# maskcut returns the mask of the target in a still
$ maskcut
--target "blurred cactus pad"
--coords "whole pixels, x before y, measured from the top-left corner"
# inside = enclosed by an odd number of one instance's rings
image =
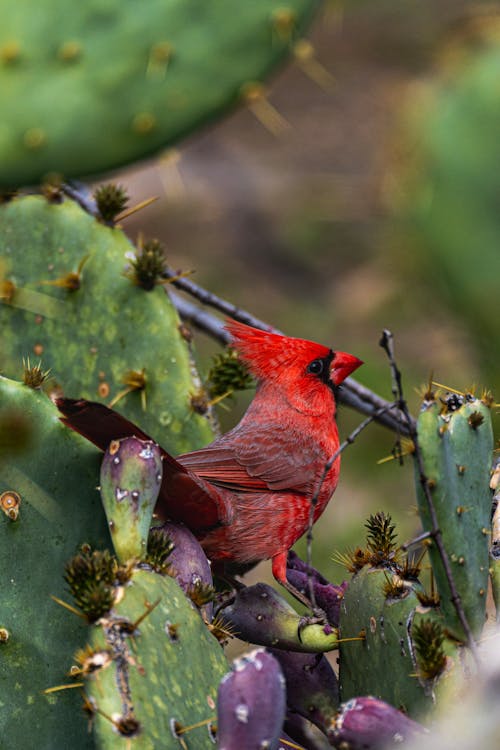
[[[67,177],[93,174],[115,168],[159,151],[232,107],[262,94],[262,81],[279,62],[291,53],[320,2],[313,0],[255,0],[235,6],[233,0],[124,0],[81,0],[68,15],[65,0],[50,0],[34,11],[29,1],[0,0],[0,109],[3,115],[0,136],[0,186],[32,185],[54,171]]]
[[[417,248],[418,266],[426,285],[433,284],[470,331],[472,344],[476,347],[484,373],[492,387],[499,388],[498,360],[497,294],[500,269],[500,217],[497,206],[500,183],[500,146],[498,136],[500,109],[498,82],[500,71],[500,13],[492,6],[484,6],[483,12],[459,25],[441,50],[438,67],[428,79],[412,89],[410,104],[401,125],[401,159],[396,169],[399,174],[395,199],[400,218],[404,219],[403,233],[407,240],[410,228]]]
[[[36,363],[42,358],[44,368],[50,369],[50,388],[64,391],[65,396],[109,402],[118,399],[115,407],[174,454],[207,444],[214,436],[207,417],[193,407],[193,395],[200,392],[201,386],[193,362],[190,342],[186,340],[176,312],[163,288],[153,283],[144,288],[137,272],[138,259],[145,254],[134,247],[120,229],[104,225],[72,200],[59,198],[55,201],[42,196],[28,196],[14,199],[0,206],[0,257],[3,263],[2,294],[0,300],[0,371],[7,376],[20,379],[24,362]]]

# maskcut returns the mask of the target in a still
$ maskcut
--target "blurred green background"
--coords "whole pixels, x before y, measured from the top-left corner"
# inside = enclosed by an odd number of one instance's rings
[[[316,56],[307,65],[290,64],[275,77],[268,101],[284,119],[278,136],[272,134],[249,109],[242,109],[151,161],[112,176],[128,188],[132,204],[157,194],[159,201],[123,222],[133,241],[140,233],[164,241],[171,267],[195,270],[193,280],[292,335],[313,339],[356,354],[366,362],[356,378],[387,399],[391,398],[390,370],[378,342],[384,326],[394,332],[397,356],[411,409],[416,414],[419,389],[430,377],[458,389],[487,386],[499,394],[497,306],[500,272],[500,4],[444,0],[360,0],[342,3],[326,1],[309,34]],[[343,456],[343,475],[334,499],[316,528],[314,560],[327,576],[338,581],[344,572],[330,560],[333,552],[363,542],[366,515],[385,509],[397,520],[401,541],[418,531],[411,461],[376,464],[392,451],[394,434],[372,425]],[[236,422],[251,394],[236,398],[231,410],[219,409],[224,430]],[[216,345],[201,334],[196,339],[202,371],[207,371]],[[342,407],[338,419],[342,437],[359,423],[362,417]]]

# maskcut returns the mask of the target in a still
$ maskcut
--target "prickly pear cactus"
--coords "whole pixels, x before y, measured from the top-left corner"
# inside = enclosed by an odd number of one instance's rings
[[[103,225],[70,199],[52,203],[39,195],[15,199],[0,207],[0,251],[5,267],[4,295],[0,300],[0,372],[17,378],[25,358],[36,360],[41,357],[46,368],[50,368],[54,386],[62,388],[66,396],[106,401],[119,398],[115,407],[174,454],[209,443],[214,435],[206,417],[194,410],[193,396],[200,388],[187,341],[183,338],[177,314],[164,291],[153,284],[146,289],[138,258],[150,262],[138,252],[133,260],[134,248],[121,230]]]
[[[7,636],[0,644],[0,742],[5,749],[36,747],[43,750],[66,747],[82,750],[92,747],[84,717],[79,711],[80,699],[76,691],[44,694],[45,690],[66,681],[68,656],[86,639],[87,625],[83,619],[69,616],[67,611],[50,597],[68,600],[65,584],[58,572],[82,540],[103,548],[110,543],[106,521],[95,486],[99,463],[99,452],[79,436],[66,429],[59,421],[57,410],[43,392],[0,377],[0,434],[3,425],[7,425],[11,441],[2,445],[0,453],[0,504],[5,512],[0,514],[0,626]]]
[[[444,406],[430,394],[422,405],[418,421],[418,436],[424,462],[424,467],[446,550],[449,556],[454,580],[468,621],[476,637],[480,635],[485,622],[486,596],[488,586],[491,498],[489,486],[490,470],[493,453],[493,438],[491,422],[491,400],[487,396],[482,400],[471,395],[450,394],[445,400]],[[440,598],[440,606],[448,627],[459,636],[463,635],[451,598],[451,592],[437,548],[431,544],[429,554]],[[429,511],[420,482],[416,482],[420,516],[424,530],[431,530]]]
[[[433,706],[436,691],[447,678],[455,665],[451,655],[456,657],[453,645],[445,640],[441,615],[435,611],[435,602],[425,594],[418,580],[419,566],[401,557],[397,550],[393,525],[387,516],[377,514],[368,520],[369,535],[367,548],[355,551],[350,562],[354,574],[346,589],[340,608],[340,661],[339,682],[341,701],[347,701],[361,695],[372,695],[402,709],[411,716],[418,716]]]
[[[179,738],[184,738],[190,750],[205,750],[211,746],[210,732],[215,730],[217,686],[229,667],[218,642],[209,632],[202,619],[173,578],[160,575],[150,570],[135,569],[110,612],[104,615],[94,626],[82,659],[86,697],[85,709],[93,714],[95,745],[99,750],[122,748],[126,750],[131,737],[136,750],[152,750],[159,747],[169,750],[179,750]]]
[[[318,0],[258,0],[240,5],[236,14],[232,0],[146,0],[138,5],[133,0],[100,2],[82,0],[68,16],[65,0],[53,0],[44,4],[43,12],[33,15],[28,4],[1,0],[2,27],[0,33],[0,109],[4,115],[0,148],[0,186],[35,184],[48,173],[78,176],[101,172],[158,151],[229,108],[261,95],[263,79],[292,49],[319,4]]]
[[[218,684],[228,666],[219,643],[209,630],[212,624],[201,615],[200,590],[184,592],[174,577],[193,564],[193,544],[183,549],[181,534],[174,543],[164,527],[149,529],[161,482],[161,455],[157,444],[132,437],[113,441],[105,452],[101,469],[101,493],[117,557],[83,545],[78,553],[66,563],[65,576],[79,613],[92,625],[89,639],[74,655],[76,663],[69,672],[83,688],[83,710],[93,725],[94,748],[129,748],[131,739],[138,750],[178,748],[189,734],[189,747],[202,749],[210,745],[210,731],[215,719],[215,704]],[[169,564],[175,543],[176,549],[176,570]],[[202,593],[213,595],[212,587],[207,585]]]

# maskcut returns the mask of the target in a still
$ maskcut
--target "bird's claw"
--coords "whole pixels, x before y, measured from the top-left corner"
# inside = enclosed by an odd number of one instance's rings
[[[298,637],[300,642],[302,642],[302,638],[301,635],[303,630],[308,626],[318,624],[327,627],[331,627],[328,621],[326,613],[320,607],[315,607],[310,609],[312,614],[302,616],[299,622],[298,629]]]

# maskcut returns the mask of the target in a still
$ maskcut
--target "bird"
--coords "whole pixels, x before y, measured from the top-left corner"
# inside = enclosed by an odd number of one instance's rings
[[[339,449],[339,438],[336,420],[336,391],[346,377],[364,363],[356,356],[310,341],[252,327],[234,320],[225,322],[231,344],[257,381],[255,395],[238,424],[205,447],[174,457],[162,448],[163,477],[155,512],[160,518],[182,523],[196,536],[209,559],[218,566],[235,564],[244,568],[270,558],[274,578],[297,599],[310,608],[309,598],[287,581],[287,558],[289,550],[309,528],[311,515],[314,523],[321,516],[336,488],[340,469],[340,453],[325,473],[326,465]],[[112,441],[133,435],[142,439],[150,439],[142,430],[118,413],[103,404],[85,400],[59,397],[56,402],[65,424],[83,435],[104,451]]]

